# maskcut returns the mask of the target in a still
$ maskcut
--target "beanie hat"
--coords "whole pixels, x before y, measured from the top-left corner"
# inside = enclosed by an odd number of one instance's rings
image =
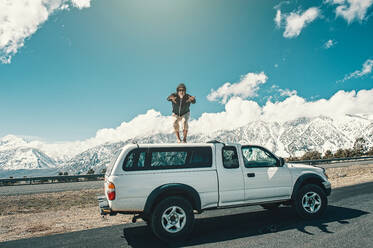
[[[177,91],[181,88],[185,90],[186,92],[186,88],[185,84],[181,83],[177,86],[176,91]]]

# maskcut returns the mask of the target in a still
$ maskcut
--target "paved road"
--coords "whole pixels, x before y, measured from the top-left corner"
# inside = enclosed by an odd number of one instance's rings
[[[258,207],[247,207],[243,208],[209,211],[199,216],[196,222],[193,234],[190,239],[175,246],[180,247],[211,247],[216,248],[237,247],[326,247],[330,248],[373,247],[373,220],[372,216],[373,208],[373,183],[367,183],[334,190],[329,200],[329,206],[324,217],[318,220],[310,221],[300,220],[289,207],[282,207],[274,212],[264,210]],[[42,248],[53,247],[131,247],[135,248],[146,247],[166,247],[166,245],[157,240],[144,223],[140,222],[135,224],[128,224],[55,235],[43,237],[0,243],[0,247],[5,248],[38,247]]]
[[[56,192],[69,191],[87,189],[96,189],[102,187],[104,182],[102,181],[94,181],[78,182],[64,183],[42,184],[27,185],[5,186],[0,186],[0,196],[28,194]]]

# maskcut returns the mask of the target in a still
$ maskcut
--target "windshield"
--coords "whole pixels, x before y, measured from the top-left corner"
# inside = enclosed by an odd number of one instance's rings
[[[109,176],[110,175],[114,165],[120,154],[122,150],[123,149],[120,149],[115,152],[113,157],[109,164],[107,165],[106,172],[106,176]]]

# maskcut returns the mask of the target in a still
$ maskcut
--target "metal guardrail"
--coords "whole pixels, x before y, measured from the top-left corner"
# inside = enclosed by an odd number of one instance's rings
[[[20,178],[14,178],[0,179],[0,186],[6,186],[18,184],[34,184],[49,183],[70,182],[88,181],[99,180],[103,180],[105,175],[106,174],[91,174],[89,175],[65,175],[58,176],[36,177],[32,177],[26,178],[28,177]]]
[[[311,160],[293,161],[286,161],[289,163],[296,163],[313,165],[318,164],[325,164],[338,162],[351,161],[369,160],[373,160],[373,156],[366,156],[362,157],[340,158],[325,159],[315,160]]]

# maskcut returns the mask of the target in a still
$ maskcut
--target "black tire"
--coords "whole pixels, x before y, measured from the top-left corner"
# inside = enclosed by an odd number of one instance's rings
[[[183,240],[189,235],[193,228],[194,222],[194,214],[193,209],[189,201],[181,197],[174,196],[166,198],[156,205],[152,213],[150,223],[149,223],[154,234],[160,239],[166,242],[170,243]],[[176,225],[168,229],[171,231],[167,231],[165,227],[164,227],[168,221],[164,218],[162,218],[163,214],[172,213],[166,211],[173,207],[177,207],[175,208],[180,212],[176,212],[181,215],[179,216],[184,215],[185,217],[177,218],[181,221],[177,223],[184,223],[179,231],[175,231],[178,229]]]
[[[263,204],[261,205],[264,209],[269,210],[274,210],[278,209],[278,207],[282,204],[280,203],[271,203],[267,204]]]
[[[306,219],[313,219],[318,218],[323,215],[326,209],[327,209],[328,201],[324,190],[317,185],[313,184],[308,184],[300,188],[297,193],[294,200],[294,207],[297,213],[301,218]],[[315,199],[306,200],[310,196]],[[311,206],[313,206],[313,212],[311,207]],[[316,203],[320,201],[320,204]]]
[[[149,219],[143,219],[144,222],[149,226],[150,226],[150,223]]]

